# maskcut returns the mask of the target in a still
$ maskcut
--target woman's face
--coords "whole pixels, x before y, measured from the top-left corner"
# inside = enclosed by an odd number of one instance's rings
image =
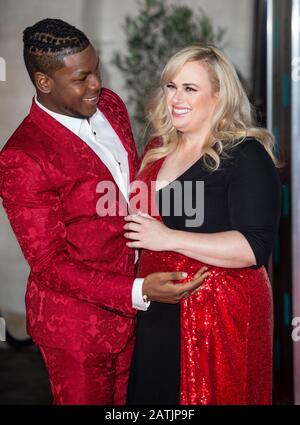
[[[174,78],[166,86],[166,95],[167,105],[171,118],[173,124],[176,129],[187,135],[200,133],[204,131],[209,131],[214,108],[217,100],[217,94],[213,90],[206,67],[197,61],[194,61],[186,63]]]

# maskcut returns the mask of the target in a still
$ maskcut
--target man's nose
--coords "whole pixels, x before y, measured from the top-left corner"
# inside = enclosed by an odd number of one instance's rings
[[[90,87],[94,89],[95,90],[100,90],[101,86],[102,86],[102,82],[100,76],[98,75],[92,75],[90,79]]]

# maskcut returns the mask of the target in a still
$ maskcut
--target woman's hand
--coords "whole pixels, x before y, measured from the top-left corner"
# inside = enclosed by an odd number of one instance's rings
[[[128,215],[124,220],[128,223],[123,227],[127,232],[123,235],[130,240],[126,245],[131,248],[142,248],[154,251],[166,251],[171,250],[171,241],[172,229],[170,229],[159,221],[148,215],[149,214],[140,213],[132,215]]]

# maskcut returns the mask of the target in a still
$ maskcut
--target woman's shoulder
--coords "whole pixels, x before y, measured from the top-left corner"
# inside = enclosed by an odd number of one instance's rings
[[[264,164],[268,163],[274,165],[273,161],[271,157],[267,151],[262,143],[257,139],[253,137],[246,137],[241,140],[237,141],[237,142],[228,152],[230,158],[232,158],[234,163],[244,165],[242,164],[249,163]]]
[[[253,137],[247,137],[231,149],[229,153],[230,158],[229,162],[230,164],[228,168],[229,174],[233,176],[251,176],[257,178],[267,175],[277,175],[276,167],[271,157],[261,142],[257,139]]]
[[[244,137],[246,138],[238,139],[234,144],[230,151],[231,156],[232,155],[237,155],[242,154],[240,155],[251,154],[256,154],[260,153],[264,151],[267,153],[266,150],[261,142],[257,139],[253,137]]]

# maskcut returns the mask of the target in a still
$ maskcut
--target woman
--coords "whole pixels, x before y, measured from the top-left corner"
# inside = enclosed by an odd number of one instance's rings
[[[153,205],[145,212],[128,216],[125,235],[129,239],[128,246],[132,248],[142,248],[138,272],[140,277],[157,270],[175,269],[189,271],[189,279],[203,265],[207,266],[210,274],[198,291],[177,305],[168,305],[152,302],[147,312],[140,312],[138,317],[137,338],[128,393],[128,404],[271,404],[272,358],[272,301],[270,284],[264,267],[271,253],[278,225],[280,210],[280,186],[272,151],[273,137],[267,130],[254,127],[249,102],[233,67],[223,53],[213,46],[193,46],[181,50],[170,59],[162,74],[161,85],[150,104],[149,114],[155,133],[143,159],[138,179],[146,183],[150,193],[149,200],[153,198],[153,182],[156,182],[158,213],[154,213]],[[192,199],[192,207],[196,220],[191,220],[190,208],[183,208],[178,215],[178,199],[184,206]],[[199,194],[196,183],[204,181],[204,199]],[[196,219],[198,209],[204,208],[204,223]],[[163,204],[172,191],[170,210]],[[169,191],[174,182],[180,183],[181,190]],[[151,301],[151,295],[144,284],[143,291],[145,298]]]

